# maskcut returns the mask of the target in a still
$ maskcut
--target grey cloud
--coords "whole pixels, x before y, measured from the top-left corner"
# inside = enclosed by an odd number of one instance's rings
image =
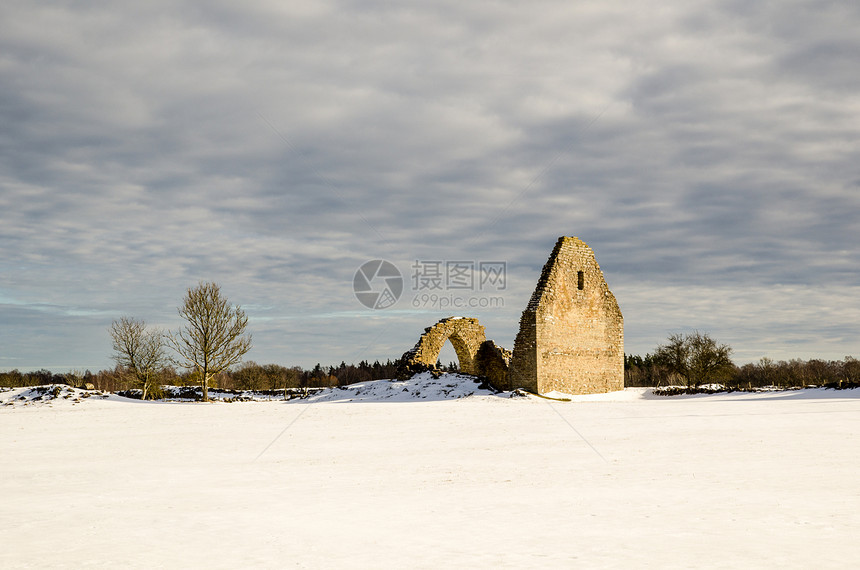
[[[742,313],[709,310],[703,302],[717,283],[758,290],[769,285],[856,287],[858,213],[856,143],[859,130],[853,60],[859,11],[839,3],[754,4],[734,2],[629,6],[612,2],[588,9],[560,1],[518,6],[431,2],[411,6],[382,3],[154,3],[117,10],[81,2],[45,10],[8,7],[0,25],[1,81],[12,88],[0,90],[0,238],[3,246],[0,290],[28,303],[66,304],[99,311],[131,312],[176,327],[175,309],[186,287],[206,278],[220,281],[235,302],[255,307],[257,360],[307,364],[344,359],[385,323],[373,357],[398,356],[437,315],[433,312],[358,316],[350,288],[353,271],[365,260],[385,256],[407,271],[413,259],[503,259],[513,280],[504,309],[483,313],[500,341],[511,343],[521,308],[558,234],[578,235],[593,246],[627,317],[629,347],[645,352],[674,327],[705,325],[730,335],[744,326]],[[755,332],[778,352],[782,326],[766,296],[736,301],[761,324]],[[842,333],[809,336],[819,351],[847,350],[853,324],[834,313],[831,325]],[[676,307],[650,313],[648,297],[681,284],[672,293]],[[800,314],[797,324],[819,329],[813,310]],[[739,336],[739,342],[756,346],[754,336]],[[812,296],[823,304],[837,298]]]

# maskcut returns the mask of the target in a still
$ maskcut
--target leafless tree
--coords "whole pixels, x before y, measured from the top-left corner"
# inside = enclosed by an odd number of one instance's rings
[[[147,327],[145,321],[122,316],[119,321],[113,321],[109,331],[113,342],[114,358],[118,365],[128,373],[142,387],[144,400],[152,391],[153,384],[158,378],[159,371],[166,366],[167,362],[165,351],[165,335],[161,330]]]
[[[690,356],[689,361],[689,378],[695,386],[708,383],[722,383],[731,378],[734,372],[735,367],[731,359],[732,348],[726,344],[720,344],[707,334],[696,331],[686,337],[689,347]]]
[[[251,336],[244,333],[248,320],[246,315],[238,306],[233,308],[226,298],[222,297],[219,285],[209,282],[188,289],[183,305],[177,311],[187,321],[187,325],[169,337],[172,347],[180,357],[175,362],[179,365],[193,370],[200,375],[204,402],[208,400],[208,385],[211,378],[239,362],[251,347]]]
[[[658,346],[654,353],[654,361],[668,372],[669,380],[675,382],[678,378],[682,378],[689,383],[689,373],[690,345],[685,336],[678,334],[671,334],[668,338],[668,342],[664,345]]]
[[[656,347],[653,358],[656,364],[665,368],[669,373],[677,378],[683,378],[689,386],[695,387],[707,383],[715,383],[724,381],[730,378],[734,371],[734,365],[730,358],[732,350],[730,346],[718,343],[707,334],[696,331],[686,335],[674,334],[669,336],[667,344]]]

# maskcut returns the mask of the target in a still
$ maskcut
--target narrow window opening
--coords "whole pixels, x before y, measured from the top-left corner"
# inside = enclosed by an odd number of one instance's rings
[[[584,288],[584,272],[582,271],[578,271],[577,276],[577,286],[579,290],[583,290]]]

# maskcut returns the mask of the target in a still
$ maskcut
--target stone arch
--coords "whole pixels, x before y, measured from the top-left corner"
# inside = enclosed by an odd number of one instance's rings
[[[481,344],[486,341],[485,330],[479,323],[477,319],[462,317],[449,317],[441,320],[434,325],[425,329],[415,346],[404,354],[402,358],[402,363],[408,371],[413,372],[435,368],[438,357],[446,341],[450,341],[457,355],[461,371],[466,374],[479,375],[478,363],[476,357]]]

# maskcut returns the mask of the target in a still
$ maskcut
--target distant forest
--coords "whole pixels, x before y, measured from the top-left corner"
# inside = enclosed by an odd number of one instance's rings
[[[287,388],[323,387],[340,386],[372,380],[395,378],[398,362],[389,360],[383,363],[363,361],[356,365],[342,362],[338,365],[324,366],[318,364],[311,369],[270,364],[261,365],[250,361],[216,377],[214,388],[237,390],[281,390]],[[843,360],[833,361],[814,359],[806,361],[795,359],[777,362],[766,358],[741,366],[731,365],[723,369],[717,382],[730,389],[749,389],[773,386],[779,388],[799,388],[813,386],[848,387],[860,385],[860,360],[846,356]],[[0,387],[15,387],[54,384],[66,384],[80,388],[90,384],[96,389],[108,391],[128,390],[137,387],[134,381],[118,367],[111,370],[102,370],[94,373],[88,370],[57,374],[44,369],[30,372],[0,372]],[[650,387],[674,385],[686,386],[693,383],[651,354],[644,356],[625,355],[625,387]],[[161,371],[158,383],[164,385],[187,386],[199,385],[199,379],[191,372],[178,372],[171,366]],[[438,365],[441,370],[454,372],[458,370],[457,363],[452,362],[447,365]]]
[[[339,386],[374,380],[395,378],[397,370],[397,361],[389,360],[383,363],[363,361],[356,365],[342,362],[338,365],[326,366],[319,364],[310,369],[269,364],[261,365],[250,360],[229,371],[216,376],[210,388],[237,390],[282,390],[286,388],[323,387]],[[94,373],[89,370],[57,374],[45,369],[28,372],[13,371],[0,373],[0,387],[16,387],[55,384],[64,384],[84,388],[89,384],[96,389],[114,392],[138,387],[135,380],[120,367],[109,370],[102,370]],[[172,366],[161,370],[157,385],[191,386],[200,384],[200,380],[193,372],[177,372]],[[455,363],[437,366],[443,371],[456,371],[458,367]]]
[[[757,362],[738,366],[731,364],[720,372],[713,381],[730,389],[738,390],[769,387],[783,388],[828,387],[851,387],[860,386],[860,360],[848,356],[838,361],[813,359],[805,361],[797,359],[786,361],[774,361],[768,358],[762,358]],[[670,366],[665,365],[658,356],[648,354],[644,357],[633,355],[625,355],[625,387],[689,386],[698,385],[701,382],[691,382],[688,375],[680,374]]]

